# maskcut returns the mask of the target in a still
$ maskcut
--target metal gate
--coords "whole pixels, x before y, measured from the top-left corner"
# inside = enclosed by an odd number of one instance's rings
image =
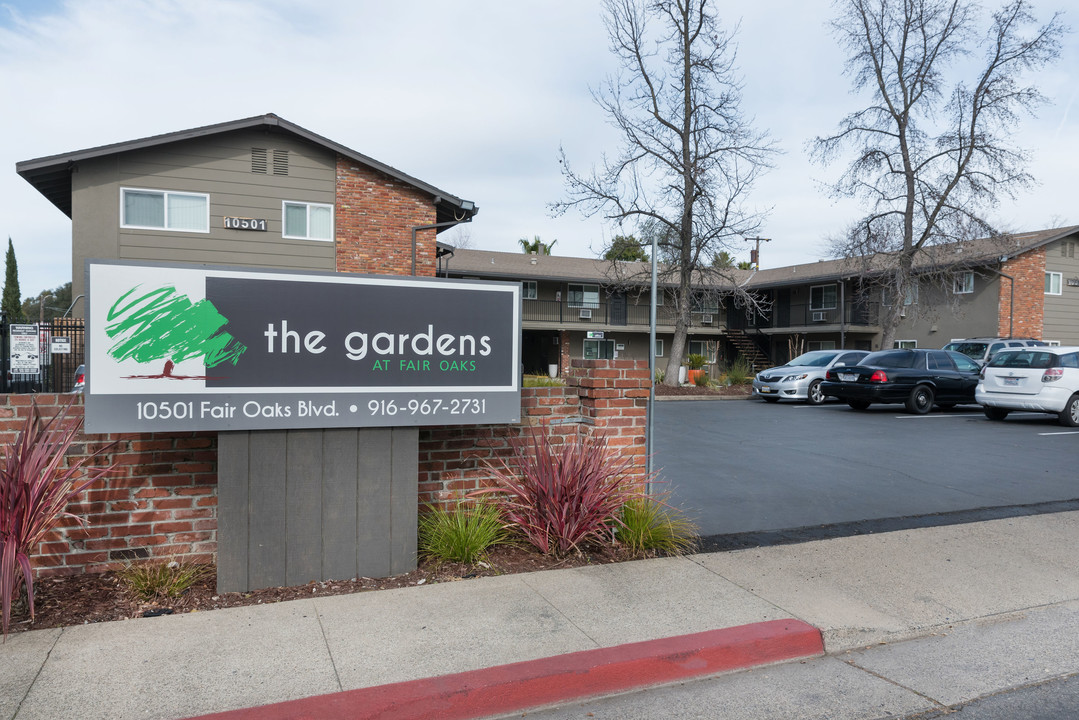
[[[38,345],[38,373],[13,372],[11,353],[11,325],[5,317],[0,316],[0,393],[63,393],[73,391],[77,369],[84,364],[85,337],[83,320],[76,318],[57,319],[39,324],[35,323]]]

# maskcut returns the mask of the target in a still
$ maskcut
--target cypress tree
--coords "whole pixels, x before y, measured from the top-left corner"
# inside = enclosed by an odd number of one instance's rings
[[[11,238],[9,236],[9,245],[7,250],[5,279],[0,307],[8,323],[17,323],[23,321],[21,295],[19,286],[17,262]]]

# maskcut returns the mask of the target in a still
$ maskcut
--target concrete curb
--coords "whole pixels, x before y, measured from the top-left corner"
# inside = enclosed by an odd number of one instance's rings
[[[203,720],[278,720],[312,718],[323,720],[358,720],[379,718],[383,720],[462,720],[493,715],[724,672],[825,654],[820,630],[801,621],[790,619],[761,622],[737,627],[590,650],[444,676],[353,690],[257,707],[200,716]]]
[[[658,396],[654,398],[658,402],[675,402],[698,401],[727,401],[748,400],[757,399],[752,395],[743,396],[739,395],[692,395]]]

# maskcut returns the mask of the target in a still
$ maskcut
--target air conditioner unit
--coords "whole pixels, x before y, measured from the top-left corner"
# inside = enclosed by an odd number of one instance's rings
[[[812,314],[812,322],[824,322],[826,319],[826,312],[822,311],[814,311]]]
[[[579,319],[592,319],[592,309],[581,309],[579,312]]]
[[[713,324],[713,315],[709,314],[703,314],[702,317],[702,324],[709,325]]]

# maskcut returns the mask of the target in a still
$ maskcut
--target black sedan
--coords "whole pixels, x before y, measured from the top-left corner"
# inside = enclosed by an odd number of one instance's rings
[[[962,403],[975,403],[974,392],[979,380],[980,367],[969,358],[957,352],[925,349],[893,349],[868,354],[856,366],[830,369],[820,388],[824,395],[836,397],[855,409],[864,410],[874,403],[904,403],[909,413],[926,414],[935,405],[946,408]]]

